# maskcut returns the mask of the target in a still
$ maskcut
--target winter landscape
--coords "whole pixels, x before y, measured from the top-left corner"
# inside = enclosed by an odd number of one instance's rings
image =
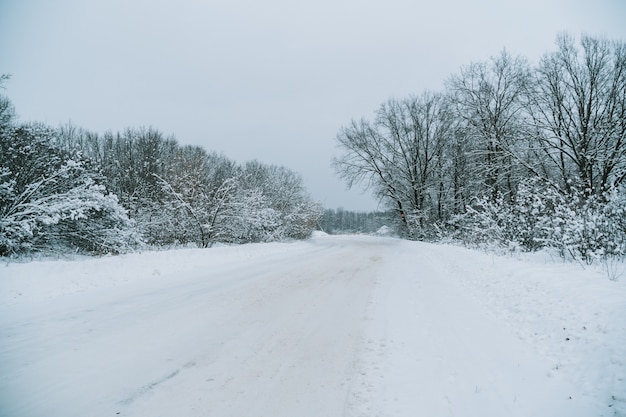
[[[625,6],[609,0],[583,7],[566,0],[513,2],[418,2],[406,0],[293,3],[287,0],[210,2],[27,0],[0,4],[0,417],[250,417],[569,416],[626,417],[626,55]]]

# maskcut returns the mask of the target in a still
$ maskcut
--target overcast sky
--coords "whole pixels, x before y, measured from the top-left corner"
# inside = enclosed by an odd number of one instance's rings
[[[445,79],[472,61],[484,61],[506,47],[509,52],[526,56],[532,64],[553,47],[556,35],[565,30],[576,36],[585,33],[626,41],[626,0],[476,0],[383,0],[302,0],[0,0],[0,72],[12,75],[5,92],[13,102],[21,121],[42,121],[54,126],[70,121],[91,131],[121,130],[127,127],[153,126],[167,134],[174,134],[180,143],[199,145],[241,162],[254,159],[299,171],[313,197],[328,207],[365,210],[376,209],[378,203],[360,190],[347,191],[330,168],[337,132],[353,118],[370,117],[383,101],[429,90],[442,90]]]

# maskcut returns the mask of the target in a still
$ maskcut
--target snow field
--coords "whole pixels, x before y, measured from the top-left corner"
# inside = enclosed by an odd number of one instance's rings
[[[52,415],[75,416],[331,416],[372,417],[428,415],[445,416],[590,416],[626,416],[626,363],[626,278],[612,282],[598,269],[556,262],[538,256],[521,259],[495,256],[452,246],[426,244],[379,237],[331,236],[318,235],[306,242],[249,245],[202,250],[188,249],[69,261],[38,261],[0,266],[0,415],[21,416]]]

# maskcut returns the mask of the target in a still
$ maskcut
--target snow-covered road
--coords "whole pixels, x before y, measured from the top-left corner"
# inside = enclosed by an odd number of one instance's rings
[[[527,325],[529,313],[516,315],[497,305],[501,296],[515,297],[514,285],[494,294],[493,285],[474,277],[490,275],[488,257],[463,249],[380,238],[353,237],[319,237],[306,242],[140,254],[75,262],[59,261],[9,265],[0,284],[0,416],[216,416],[220,417],[289,416],[556,416],[618,415],[623,404],[617,392],[625,386],[622,364],[589,359],[591,366],[605,366],[606,385],[592,389],[581,385],[597,382],[582,371],[555,368],[555,354],[562,354],[557,343],[540,344],[542,327]],[[531,309],[545,301],[543,326],[564,309],[551,311],[550,290],[542,287],[539,296],[526,299]],[[618,295],[603,316],[624,313],[623,284],[608,291]],[[625,352],[616,337],[624,328],[610,328],[604,327],[615,359]],[[585,340],[587,350],[607,343],[593,335]],[[560,361],[565,364],[583,350],[575,350]],[[557,326],[582,319],[570,316]],[[503,266],[493,270],[508,274]],[[505,267],[516,261],[507,258]]]

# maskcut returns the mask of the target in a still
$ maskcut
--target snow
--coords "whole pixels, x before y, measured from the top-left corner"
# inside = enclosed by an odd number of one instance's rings
[[[139,253],[113,257],[37,261],[0,265],[0,416],[64,415],[69,416],[346,416],[356,417],[433,415],[438,416],[625,416],[626,411],[626,278],[611,281],[602,270],[553,260],[545,255],[503,257],[446,245],[434,245],[383,237],[316,235],[309,241]]]

